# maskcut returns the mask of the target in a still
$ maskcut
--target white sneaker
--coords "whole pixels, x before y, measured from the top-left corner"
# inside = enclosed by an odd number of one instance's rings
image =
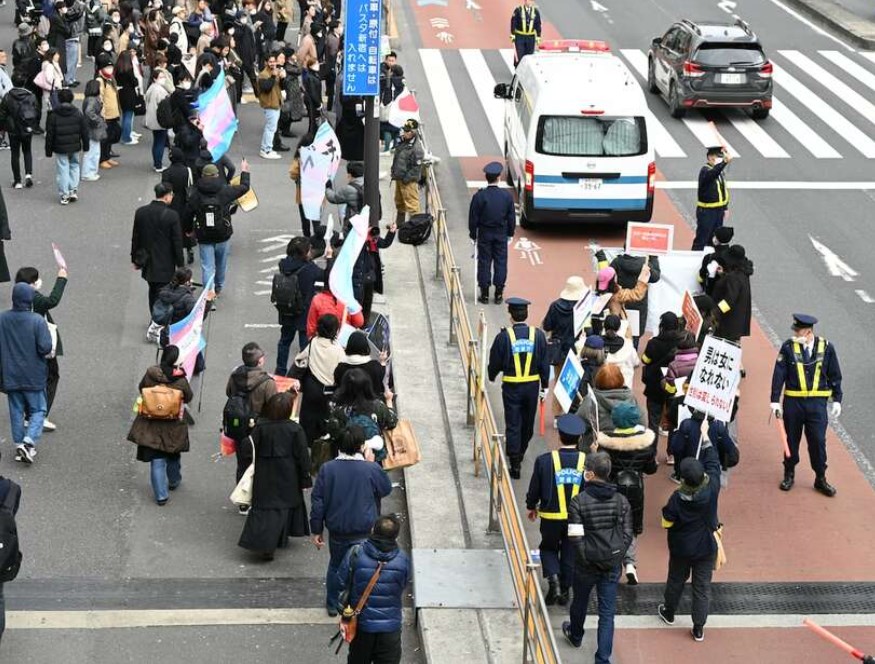
[[[100,175],[99,174],[95,174],[93,175],[88,175],[82,176],[81,175],[80,180],[92,182],[100,179]]]
[[[636,569],[634,565],[630,563],[625,566],[625,572],[627,580],[627,585],[638,585],[638,578]]]
[[[158,341],[160,337],[160,333],[162,326],[154,322],[150,322],[150,324],[146,332],[146,338],[147,342],[153,343]]]
[[[267,152],[263,151],[259,151],[259,156],[263,158],[272,160],[281,159],[281,155],[271,150]]]
[[[131,131],[131,136],[136,139],[138,139],[142,137],[142,134],[134,131]]]
[[[47,432],[54,432],[57,427],[54,423],[47,419],[44,419],[43,426],[43,430]]]

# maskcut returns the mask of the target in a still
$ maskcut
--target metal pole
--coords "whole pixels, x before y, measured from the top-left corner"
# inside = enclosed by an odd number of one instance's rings
[[[477,342],[473,339],[469,341],[468,355],[467,362],[468,360],[467,397],[467,415],[466,422],[469,426],[475,423],[475,407],[473,398],[477,380],[476,371],[476,357],[477,359],[476,348]]]
[[[491,446],[491,458],[489,482],[490,482],[490,504],[488,532],[498,532],[500,529],[497,519],[497,512],[500,508],[501,496],[500,491],[496,491],[497,484],[501,479],[500,475],[502,466],[499,461],[501,434],[493,434],[491,440],[486,443]]]
[[[524,610],[523,633],[523,652],[522,663],[526,664],[530,661],[529,656],[529,622],[531,610],[530,608],[529,593],[529,578],[531,574],[531,570],[527,570],[525,586],[523,594]]]
[[[457,338],[455,326],[457,315],[458,299],[460,294],[457,291],[456,286],[460,269],[459,267],[454,265],[451,270],[450,299],[449,336],[448,346],[456,343]]]
[[[373,227],[380,224],[379,206],[379,168],[380,164],[379,149],[379,108],[373,96],[367,96],[365,100],[365,127],[364,150],[364,200],[366,205],[370,206],[369,225]]]

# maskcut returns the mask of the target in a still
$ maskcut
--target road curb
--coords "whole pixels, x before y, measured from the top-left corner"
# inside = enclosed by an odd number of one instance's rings
[[[875,50],[875,22],[861,17],[830,0],[783,0],[785,4],[793,8],[823,24],[849,41],[855,46],[869,50]]]

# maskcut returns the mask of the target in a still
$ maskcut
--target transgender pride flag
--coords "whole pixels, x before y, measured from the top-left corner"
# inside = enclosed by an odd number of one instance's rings
[[[179,348],[179,361],[183,366],[189,379],[193,376],[194,367],[198,353],[202,352],[206,346],[206,341],[203,334],[203,325],[207,302],[207,297],[213,286],[213,279],[211,278],[204,288],[193,309],[186,317],[169,327],[169,342]]]
[[[225,87],[225,75],[223,69],[216,78],[210,88],[199,95],[196,106],[202,126],[202,131],[214,161],[220,159],[228,150],[238,126],[238,121],[234,113],[231,102]]]
[[[361,252],[367,238],[369,222],[369,206],[365,205],[361,212],[350,219],[351,227],[337,256],[331,268],[329,279],[330,290],[337,300],[343,303],[351,315],[362,311],[362,305],[355,299],[352,282],[353,267]]]

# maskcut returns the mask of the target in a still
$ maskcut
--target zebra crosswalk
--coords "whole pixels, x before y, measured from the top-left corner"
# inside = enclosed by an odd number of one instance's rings
[[[647,115],[649,136],[659,158],[678,159],[699,155],[701,147],[714,144],[714,126],[734,157],[745,156],[766,159],[816,158],[825,160],[863,157],[875,160],[875,52],[842,52],[834,50],[803,51],[782,48],[771,54],[774,86],[773,107],[769,119],[757,122],[741,110],[733,109],[707,111],[707,117],[693,110],[681,122],[670,117],[664,100],[655,95],[647,95],[649,108]],[[504,144],[503,125],[504,103],[494,98],[492,92],[496,82],[509,82],[513,73],[513,49],[488,50],[474,49],[419,49],[419,55],[447,149],[451,157],[470,157],[502,154]],[[638,49],[618,49],[617,53],[644,86],[647,74],[647,53]]]

